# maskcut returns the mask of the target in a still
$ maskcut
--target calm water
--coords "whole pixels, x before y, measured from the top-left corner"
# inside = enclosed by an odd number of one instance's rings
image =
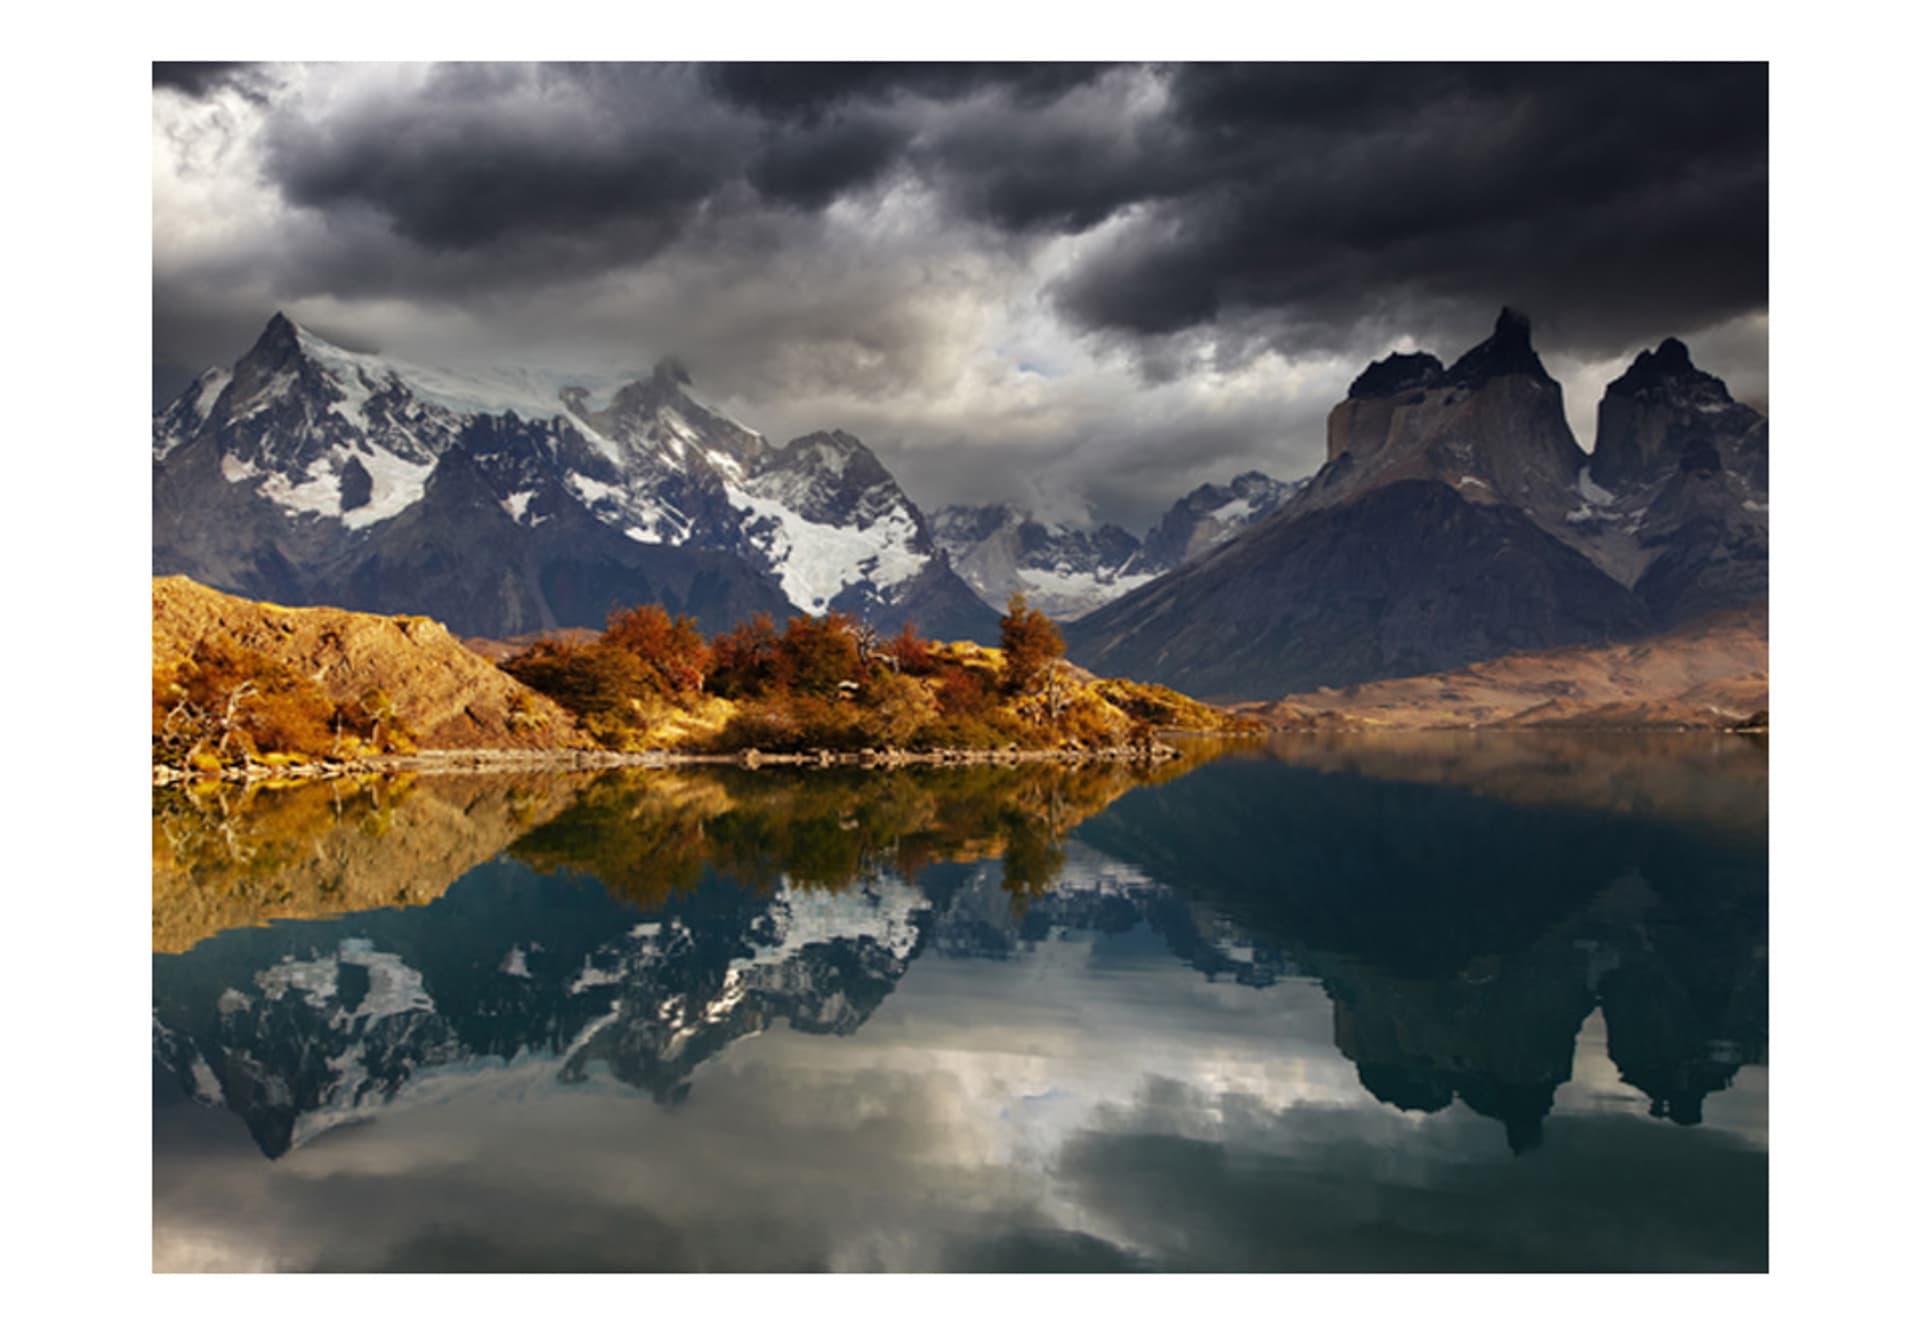
[[[1410,737],[1393,744],[1306,743],[1218,756],[1168,776],[1112,770],[775,775],[722,772],[445,780],[156,800],[154,827],[154,1261],[156,1269],[445,1270],[1765,1269],[1767,1262],[1766,749],[1730,739]]]

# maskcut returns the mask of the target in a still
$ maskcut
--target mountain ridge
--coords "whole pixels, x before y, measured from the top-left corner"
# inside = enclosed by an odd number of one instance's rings
[[[333,598],[382,612],[400,607],[446,619],[463,633],[504,634],[600,619],[611,606],[649,599],[635,588],[666,588],[668,601],[723,628],[746,612],[845,611],[893,630],[909,619],[948,637],[986,637],[995,616],[950,569],[922,514],[864,443],[843,432],[818,432],[778,446],[692,398],[686,368],[670,360],[610,391],[522,372],[485,376],[453,374],[339,348],[277,313],[233,368],[207,370],[154,418],[155,574],[187,573],[242,594],[293,600]],[[413,529],[412,548],[475,554],[464,595],[448,603],[413,551],[381,540],[404,517]],[[474,524],[488,530],[484,543],[461,538]]]

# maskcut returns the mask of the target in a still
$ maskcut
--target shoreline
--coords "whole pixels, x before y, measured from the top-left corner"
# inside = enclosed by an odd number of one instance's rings
[[[216,782],[249,785],[402,774],[438,775],[528,772],[597,772],[621,769],[663,769],[705,767],[814,769],[827,768],[875,769],[1121,763],[1157,766],[1179,760],[1184,752],[1156,737],[1150,748],[1135,747],[972,750],[968,749],[769,752],[752,749],[737,752],[619,751],[572,749],[490,749],[432,750],[290,765],[246,764],[204,771],[153,765],[154,788]],[[1170,730],[1162,735],[1219,738],[1259,745],[1278,737],[1487,733],[1769,735],[1767,726],[1623,725],[1504,726],[1498,723],[1413,726],[1373,723],[1266,728],[1258,733]]]
[[[594,772],[621,769],[663,769],[693,767],[774,768],[939,768],[1035,764],[1076,765],[1099,762],[1160,765],[1180,758],[1181,751],[1158,740],[1149,747],[910,751],[864,749],[857,751],[766,752],[753,749],[738,752],[614,751],[554,749],[534,750],[438,750],[279,766],[251,764],[204,771],[153,765],[154,788],[212,782],[252,784],[408,773],[436,775],[533,771]],[[1181,733],[1185,735],[1238,735],[1226,733]]]

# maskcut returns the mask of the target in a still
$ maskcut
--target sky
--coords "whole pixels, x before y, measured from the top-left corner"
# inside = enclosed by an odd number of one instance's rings
[[[1639,350],[1675,334],[1743,400],[1766,409],[1768,381],[1768,73],[1765,65],[885,65],[156,64],[153,77],[153,332],[155,399],[243,353],[276,309],[343,345],[456,368],[525,365],[599,378],[678,358],[698,397],[780,442],[813,429],[849,429],[869,444],[922,506],[1012,500],[1051,518],[1144,526],[1190,487],[1255,467],[1283,479],[1307,475],[1324,460],[1326,414],[1370,359],[1422,347],[1450,361],[1487,334],[1502,304],[1524,310],[1585,444],[1603,388]]]

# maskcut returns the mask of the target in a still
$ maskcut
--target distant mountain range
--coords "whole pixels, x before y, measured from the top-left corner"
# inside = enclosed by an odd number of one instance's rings
[[[1008,503],[922,511],[863,442],[841,431],[815,432],[780,446],[698,402],[685,369],[669,360],[634,382],[593,388],[518,372],[482,378],[344,350],[278,315],[233,368],[208,370],[153,419],[154,567],[249,597],[433,616],[463,635],[504,637],[563,626],[599,626],[611,606],[658,602],[716,632],[756,613],[847,611],[889,632],[910,621],[934,638],[993,640],[999,610],[1015,591],[1071,625],[1073,656],[1099,673],[1165,682],[1192,693],[1256,697],[1439,672],[1516,651],[1636,638],[1715,610],[1764,602],[1767,585],[1767,423],[1671,339],[1643,354],[1605,391],[1594,453],[1579,448],[1523,316],[1503,310],[1491,336],[1449,366],[1427,353],[1395,354],[1366,368],[1329,416],[1327,462],[1311,479],[1283,483],[1256,471],[1190,492],[1140,538],[1119,527],[1049,524]]]
[[[507,636],[562,626],[599,626],[610,606],[654,601],[699,618],[711,633],[756,613],[847,611],[889,632],[910,620],[932,637],[993,640],[999,611],[1016,590],[1053,615],[1075,616],[1166,571],[1270,512],[1298,487],[1252,472],[1178,500],[1144,541],[1113,525],[1088,530],[1041,524],[1009,505],[946,508],[928,518],[862,441],[842,431],[815,432],[780,447],[695,399],[687,370],[669,359],[632,383],[593,388],[519,371],[488,376],[446,371],[349,351],[277,314],[239,363],[206,371],[154,418],[154,574],[182,574],[244,596],[435,616],[463,635]]]
[[[951,569],[921,513],[862,442],[840,431],[811,434],[779,447],[694,400],[685,370],[671,361],[599,398],[582,387],[515,374],[486,380],[349,352],[277,315],[232,370],[208,370],[154,420],[154,573],[180,573],[245,596],[435,616],[461,634],[506,635],[562,625],[600,625],[611,605],[653,602],[696,616],[713,632],[755,613],[846,611],[890,630],[911,619],[934,636],[991,638],[996,615]]]
[[[1069,636],[1076,659],[1104,674],[1158,680],[1197,694],[1259,696],[1436,672],[1520,650],[1636,638],[1719,609],[1764,603],[1767,591],[1767,421],[1693,364],[1685,346],[1673,338],[1642,354],[1604,393],[1594,454],[1582,452],[1567,425],[1561,391],[1535,355],[1526,318],[1503,310],[1491,336],[1447,367],[1429,353],[1396,354],[1367,367],[1329,417],[1327,462],[1284,507],[1195,558],[1076,621]]]
[[[956,571],[991,604],[1001,606],[1016,591],[1049,615],[1065,618],[1079,616],[1177,567],[1273,512],[1304,486],[1304,482],[1280,482],[1256,470],[1236,476],[1228,485],[1205,484],[1175,502],[1142,540],[1114,524],[1089,528],[1039,521],[1029,512],[1007,504],[945,507],[932,515],[935,541],[947,552]]]

